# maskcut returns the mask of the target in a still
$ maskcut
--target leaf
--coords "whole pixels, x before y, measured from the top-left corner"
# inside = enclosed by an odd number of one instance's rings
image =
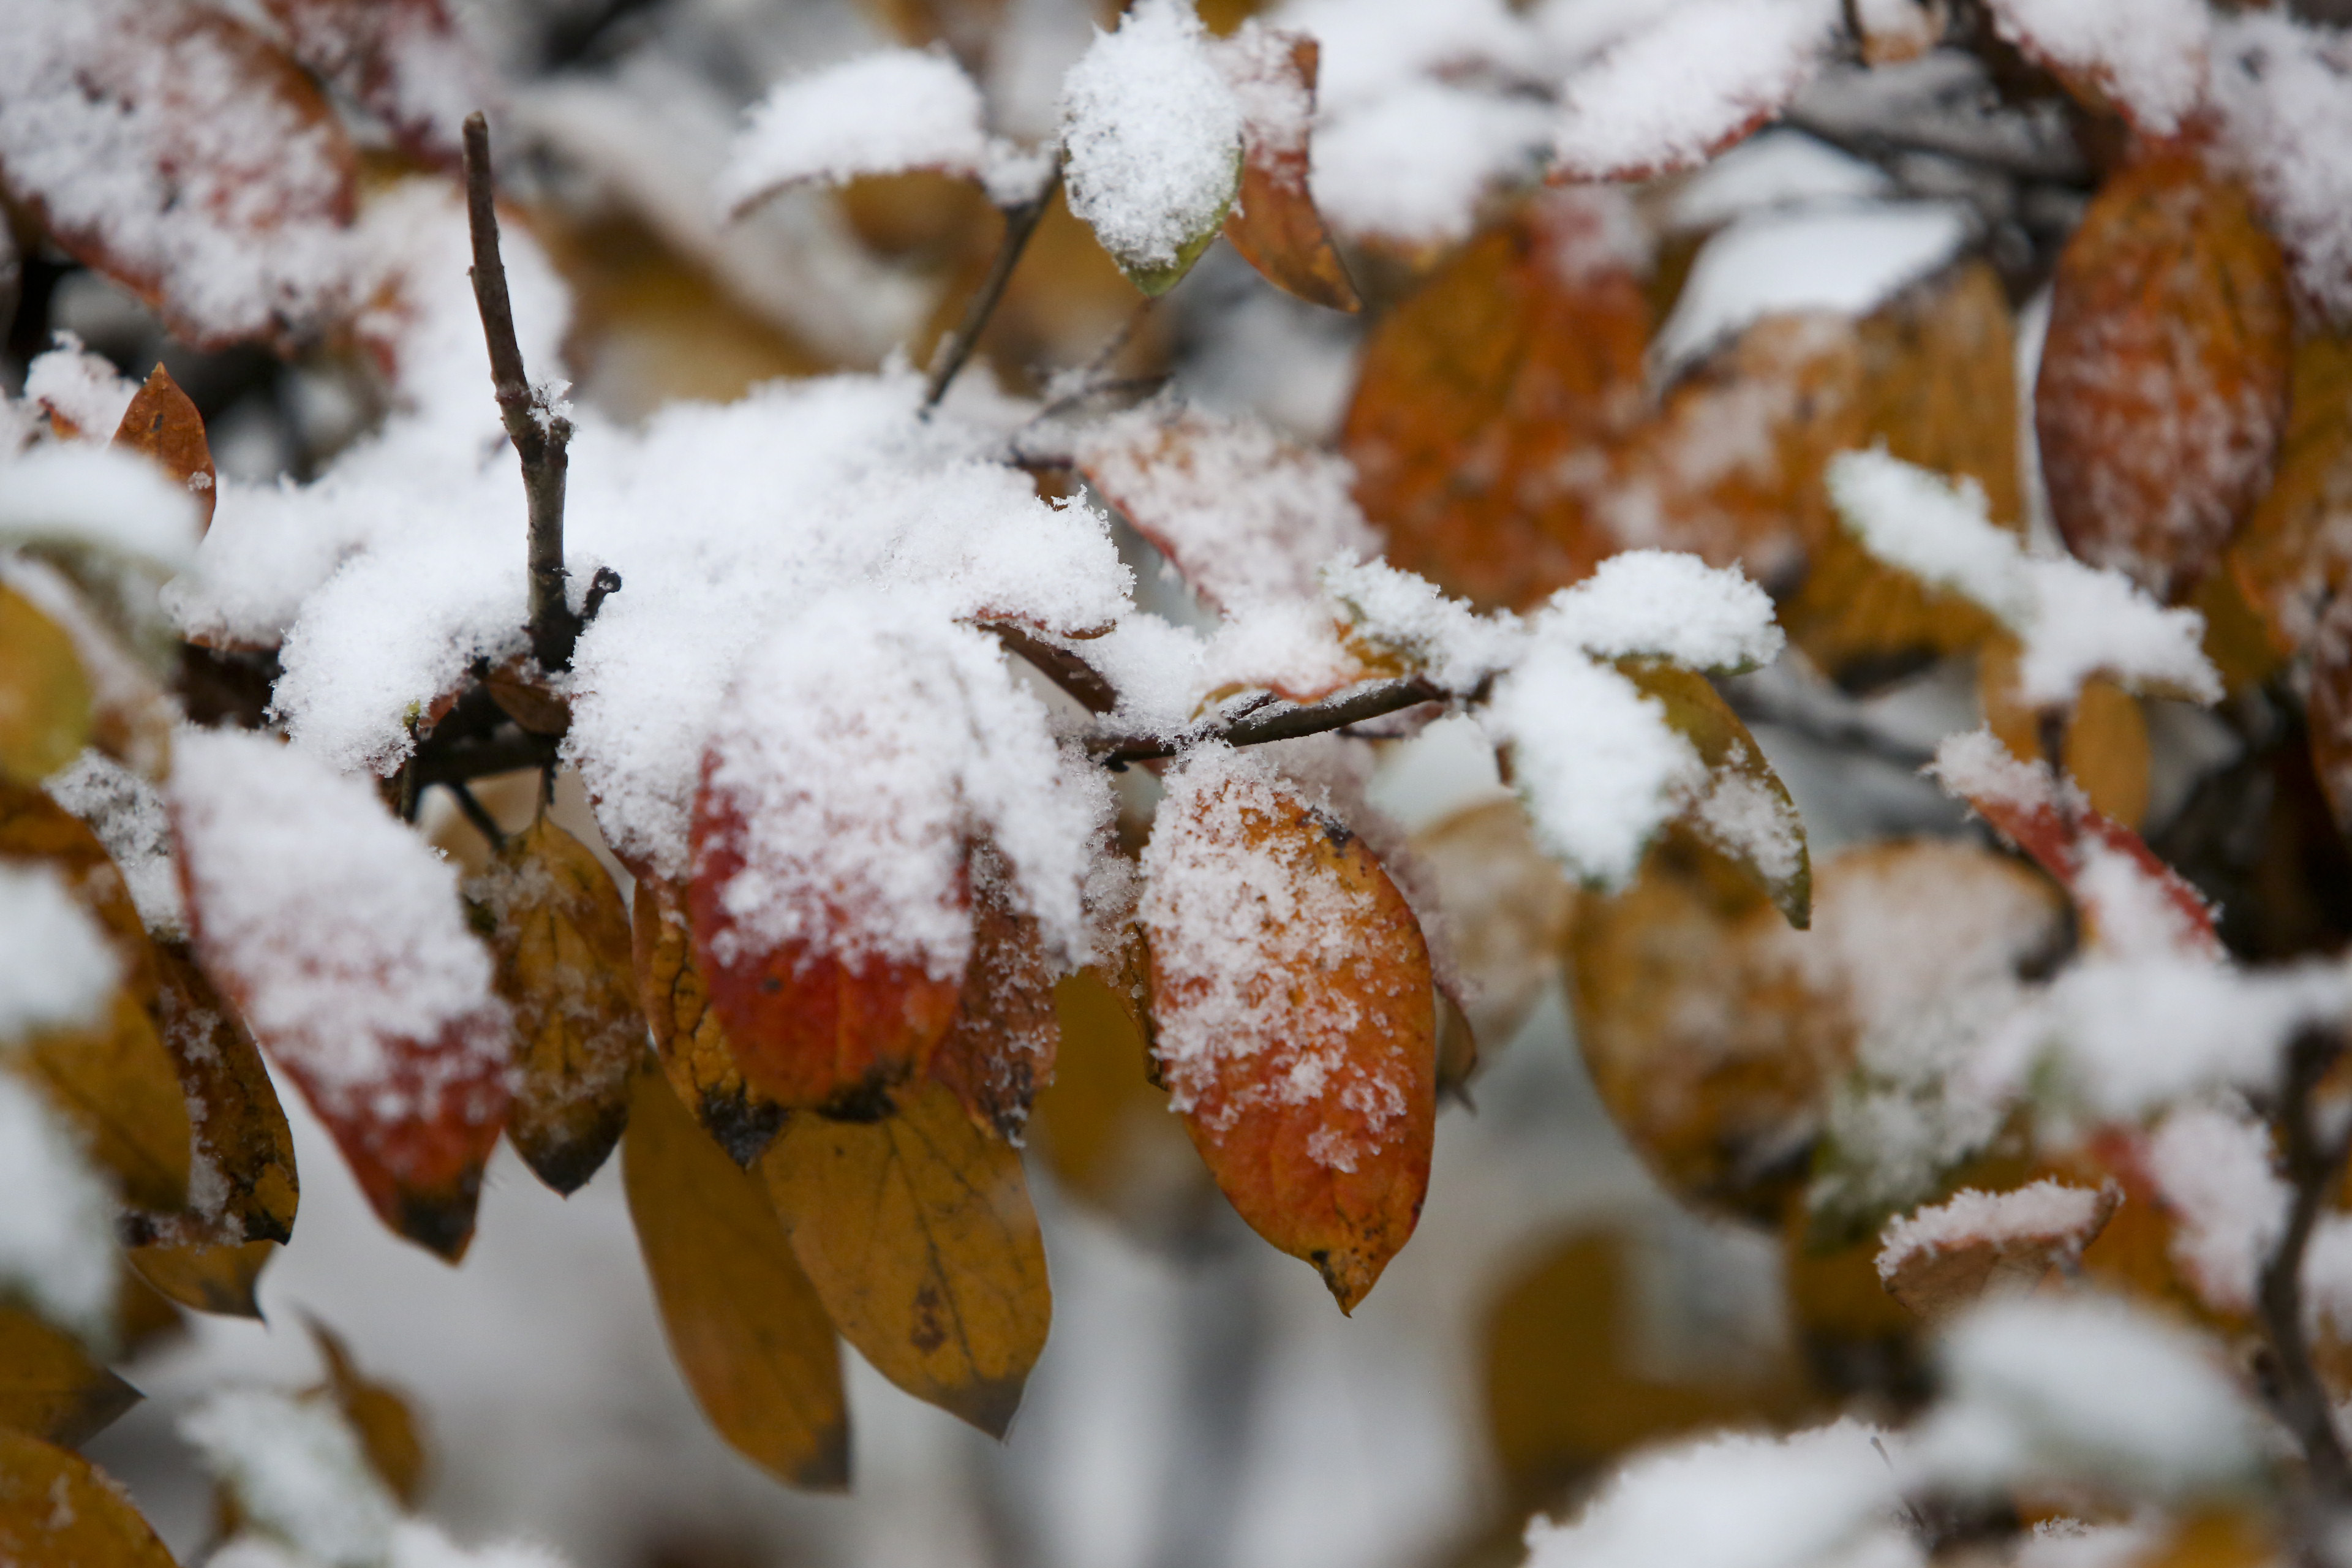
[[[174,1568],[173,1558],[119,1485],[77,1455],[30,1436],[0,1429],[0,1563],[57,1565],[60,1568]]]
[[[1154,1051],[1174,1107],[1235,1211],[1274,1247],[1316,1265],[1344,1312],[1359,1304],[1413,1231],[1426,1190],[1434,1121],[1436,1023],[1430,957],[1412,910],[1362,841],[1244,753],[1200,750],[1171,773],[1143,860],[1147,888],[1139,911],[1150,951]]]
[[[2071,1271],[2124,1200],[2123,1188],[2111,1183],[2093,1191],[2046,1181],[1997,1194],[1966,1190],[1947,1202],[1887,1224],[1875,1264],[1887,1293],[1930,1324],[1944,1322],[1983,1299],[2031,1291],[2059,1270]]]
[[[2087,680],[2068,717],[2063,747],[2065,772],[2083,788],[2094,809],[2137,831],[2146,813],[2150,787],[2150,749],[2146,721],[2137,700],[2107,679]],[[2011,752],[2036,756],[2042,749],[2039,710],[2024,700],[2018,689],[2019,644],[2007,634],[1995,634],[1979,649],[1979,701],[1989,726]]]
[[[1792,927],[1805,930],[1811,920],[1811,867],[1803,826],[1791,797],[1747,727],[1704,675],[1659,659],[1628,658],[1616,661],[1621,671],[1664,708],[1667,724],[1692,743],[1706,773],[1706,787],[1684,811],[1683,819],[1695,834],[1738,866],[1765,891]]]
[[[139,1391],[89,1357],[78,1341],[20,1308],[0,1308],[0,1428],[69,1447],[78,1447],[124,1414],[142,1397]]]
[[[2123,570],[2167,603],[2185,598],[2209,571],[2267,487],[2287,415],[2293,326],[2284,261],[2239,186],[2210,175],[2191,153],[2156,154],[2118,173],[2099,191],[2059,258],[2036,395],[2036,421],[2053,519],[2071,550],[2087,563]]]
[[[83,749],[91,731],[93,696],[69,635],[13,587],[0,583],[0,779],[31,784],[69,763]]]
[[[211,1239],[231,1243],[289,1241],[299,1196],[292,1134],[265,1064],[251,1036],[183,942],[162,942],[154,948],[159,977],[157,1016],[165,1046],[175,1062],[194,1116],[196,1156],[204,1164],[208,1212],[195,1217],[209,1224]],[[267,1252],[245,1252],[256,1272]]]
[[[2308,742],[2313,768],[2326,794],[2339,833],[2352,840],[2352,595],[2339,595],[2328,607],[2313,639],[2306,710]]]
[[[257,1298],[258,1277],[277,1255],[280,1244],[275,1241],[220,1242],[200,1241],[153,1243],[131,1249],[126,1256],[140,1278],[168,1300],[198,1312],[262,1320]]]
[[[723,891],[742,872],[748,826],[731,795],[706,787],[698,795],[693,832],[695,873],[687,891],[696,967],[709,978],[709,1002],[745,1081],[788,1110],[822,1110],[844,1115],[879,1115],[890,1087],[923,1072],[957,1012],[961,979],[940,980],[920,962],[866,955],[846,959],[811,942],[764,942],[740,929]]]
[[[877,1370],[902,1389],[1001,1438],[1017,1410],[1027,1374],[1044,1346],[1052,1312],[1045,1252],[1017,1152],[973,1122],[945,1085],[919,1082],[901,1093],[894,1114],[863,1124],[796,1115],[762,1162],[761,1173],[795,1254],[833,1321]]]
[[[79,664],[79,679],[86,687],[89,702],[87,744],[150,777],[168,772],[172,731],[186,716],[160,679],[151,651],[142,652],[139,640],[158,631],[156,625],[127,626],[123,616],[101,613],[97,606],[105,593],[90,572],[79,582],[50,560],[19,553],[5,571],[6,588],[21,595],[66,637]],[[5,691],[9,666],[0,664],[0,691]],[[37,664],[22,676],[42,679]]]
[[[1648,314],[1634,270],[1607,243],[1611,211],[1588,193],[1559,193],[1535,203],[1467,245],[1374,327],[1362,353],[1357,386],[1340,435],[1340,449],[1358,470],[1357,501],[1388,538],[1388,560],[1483,606],[1525,606],[1584,574],[1613,546],[1595,533],[1566,460],[1616,438],[1642,416]]]
[[[342,283],[337,248],[353,209],[357,161],[339,119],[319,88],[291,58],[245,22],[187,0],[140,0],[140,4],[78,7],[19,29],[12,42],[26,51],[20,125],[38,129],[23,142],[0,135],[0,182],[34,213],[60,248],[156,308],[173,335],[204,349],[257,338],[287,339],[316,325]],[[67,144],[82,149],[76,158],[56,155]]]
[[[929,1074],[951,1091],[976,1124],[1019,1147],[1036,1092],[1053,1080],[1060,1031],[1054,1001],[1054,984],[1036,920],[1013,907],[1009,868],[992,843],[983,838],[974,844],[970,863],[973,894],[973,944],[956,1018],[932,1057]]]
[[[1524,812],[1515,800],[1495,800],[1459,811],[1413,836],[1413,854],[1434,881],[1439,906],[1446,914],[1454,962],[1469,979],[1471,1000],[1464,1011],[1475,1038],[1501,1044],[1513,1038],[1559,970],[1559,951],[1577,907],[1578,889],[1536,844]]]
[[[706,1132],[742,1168],[751,1168],[784,1124],[784,1109],[744,1079],[696,964],[682,898],[655,877],[642,876],[636,879],[633,927],[633,965],[641,1001],[667,1079]]]
[[[1243,161],[1239,191],[1223,228],[1227,240],[1259,273],[1278,287],[1313,303],[1349,312],[1361,310],[1361,301],[1314,202],[1309,185],[1309,132],[1314,114],[1320,46],[1310,35],[1264,28],[1252,20],[1234,37],[1212,47],[1212,56],[1244,109]]]
[[[2352,335],[2314,331],[2302,337],[2294,349],[2287,424],[2274,479],[2241,532],[2231,542],[2226,558],[2229,577],[2264,627],[2273,654],[2286,658],[2300,654],[2310,644],[2327,604],[2352,577]]]
[[[850,1459],[848,1417],[834,1329],[756,1175],[744,1173],[704,1139],[677,1099],[647,1072],[636,1075],[623,1149],[623,1170],[629,1207],[673,1357],[708,1418],[730,1446],[789,1485],[841,1490],[848,1484]]]
[[[160,361],[129,405],[114,435],[113,445],[148,456],[194,499],[201,532],[207,531],[216,505],[216,474],[201,414]]]
[[[497,963],[496,989],[513,1009],[520,1077],[507,1124],[507,1137],[537,1174],[555,1191],[568,1195],[593,1176],[619,1140],[627,1114],[630,1080],[644,1048],[646,1027],[634,973],[630,916],[611,877],[587,847],[543,815],[506,840],[490,874],[469,886],[468,896]]]
[[[458,163],[463,112],[488,101],[492,87],[441,0],[262,0],[263,6],[285,32],[296,59],[344,91],[390,126],[400,147],[412,155],[450,168]]]
[[[358,1368],[342,1339],[313,1318],[306,1322],[327,1373],[329,1391],[358,1438],[371,1466],[392,1493],[405,1506],[413,1510],[422,1502],[428,1458],[417,1419],[408,1401],[390,1386],[366,1377]]]

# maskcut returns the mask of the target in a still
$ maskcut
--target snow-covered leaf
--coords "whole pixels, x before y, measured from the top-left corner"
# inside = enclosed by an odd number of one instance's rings
[[[490,108],[493,90],[486,65],[477,55],[444,0],[261,0],[262,6],[284,31],[294,57],[320,77],[338,87],[386,122],[404,151],[453,168],[459,160],[464,120],[471,112]]]
[[[844,184],[856,177],[923,170],[976,178],[983,174],[991,155],[981,92],[959,65],[942,51],[901,48],[868,54],[777,84],[752,110],[719,176],[714,197],[728,215],[738,216],[782,190],[801,183]]]
[[[1996,1194],[1968,1188],[1943,1202],[1890,1221],[1880,1232],[1875,1268],[1889,1294],[1931,1323],[1942,1321],[1979,1300],[2031,1292],[2056,1271],[2071,1269],[2123,1200],[2122,1190],[2112,1184],[2097,1189],[2072,1186],[2047,1179]]]
[[[1989,9],[1999,34],[2061,79],[2087,107],[2119,111],[2135,129],[2154,137],[2172,136],[2200,108],[2206,91],[2208,50],[2214,19],[2202,0],[2136,0],[2129,5],[2103,5],[2096,0],[1990,0]]]
[[[1236,250],[1270,281],[1296,296],[1336,310],[1359,310],[1362,303],[1314,203],[1310,183],[1309,139],[1320,50],[1313,37],[1267,28],[1252,17],[1231,37],[1213,44],[1211,53],[1242,112],[1243,162],[1239,190],[1223,230]]]

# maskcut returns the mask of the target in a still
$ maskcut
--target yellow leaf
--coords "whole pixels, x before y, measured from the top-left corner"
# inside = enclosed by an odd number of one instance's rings
[[[0,778],[31,784],[69,763],[87,744],[93,722],[93,695],[69,635],[22,595],[0,584]]]
[[[418,1421],[407,1400],[388,1385],[362,1374],[342,1340],[314,1319],[307,1322],[328,1373],[328,1389],[358,1437],[372,1468],[403,1504],[413,1509],[422,1501],[428,1458]]]
[[[142,1397],[139,1392],[103,1366],[90,1360],[78,1341],[19,1308],[0,1308],[0,1427],[68,1447],[78,1447],[124,1413]]]
[[[892,1115],[863,1124],[795,1116],[761,1163],[769,1192],[803,1269],[844,1336],[898,1386],[1000,1437],[1008,1426],[1048,1331],[1052,1301],[1042,1240],[1017,1152],[972,1123],[950,1089],[925,1081],[904,1090]]]
[[[646,1026],[633,973],[630,917],[609,874],[586,846],[544,816],[508,838],[490,874],[468,885],[468,895],[494,953],[497,988],[514,1010],[520,1079],[506,1129],[509,1141],[539,1176],[558,1193],[570,1194],[586,1182],[608,1157],[625,1123],[631,1075],[643,1052]]]
[[[757,1177],[738,1168],[704,1136],[675,1095],[648,1071],[635,1079],[622,1164],[629,1206],[672,1354],[707,1417],[730,1445],[788,1484],[823,1489],[843,1489],[849,1478],[849,1428],[834,1329]]]
[[[2295,344],[2293,355],[2287,423],[2273,482],[2226,552],[2227,573],[2243,605],[2261,621],[2274,659],[2293,657],[2309,646],[2326,606],[2352,574],[2352,532],[2343,522],[2352,509],[2352,335],[2315,332]]]
[[[77,1455],[21,1433],[0,1430],[0,1563],[60,1568],[173,1568],[173,1560],[119,1486]]]
[[[783,1108],[744,1079],[694,959],[690,931],[682,899],[653,879],[642,876],[636,881],[633,931],[633,966],[641,1000],[666,1079],[702,1128],[742,1167],[749,1169],[774,1139],[784,1120]]]
[[[139,1276],[168,1300],[197,1311],[261,1320],[257,1292],[259,1275],[279,1250],[277,1241],[260,1240],[242,1243],[165,1242],[131,1248],[125,1256]]]
[[[2145,717],[2137,699],[2102,677],[2086,682],[2068,719],[2063,758],[2066,771],[2085,792],[2094,809],[2136,831],[2143,825],[2150,793],[2150,749]],[[2018,689],[2019,643],[2004,633],[1989,638],[1979,651],[1979,696],[1988,724],[2012,753],[2021,757],[2040,757],[2042,747],[2039,712],[2022,700]]]
[[[226,1244],[289,1240],[299,1198],[292,1136],[272,1081],[254,1039],[183,943],[163,941],[154,946],[159,979],[157,1018],[195,1115],[194,1142],[212,1175],[222,1184],[216,1214],[198,1216],[203,1236],[169,1237]],[[246,1253],[256,1271],[267,1252]]]
[[[1200,1224],[1221,1200],[1207,1172],[1150,1074],[1148,1038],[1137,990],[1146,984],[1139,965],[1128,973],[1111,975],[1088,968],[1056,984],[1055,1000],[1061,1037],[1055,1083],[1038,1097],[1033,1127],[1039,1130],[1036,1145],[1064,1189],[1150,1240],[1163,1240]]]

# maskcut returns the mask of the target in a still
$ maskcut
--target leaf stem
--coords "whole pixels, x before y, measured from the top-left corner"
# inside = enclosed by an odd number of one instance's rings
[[[563,518],[571,425],[546,391],[530,384],[518,339],[499,245],[486,118],[478,110],[464,122],[464,158],[473,262],[470,273],[488,350],[496,397],[505,426],[520,461],[528,507],[529,633],[533,658],[549,673],[567,668],[583,623],[569,606],[565,590]]]
[[[1036,194],[1027,200],[1004,208],[1005,228],[990,270],[969,303],[955,331],[941,346],[929,376],[919,413],[927,419],[977,347],[978,341],[1002,299],[1015,267],[1050,205],[1061,183],[1061,162],[1055,153],[1048,174]]]
[[[496,820],[464,782],[444,780],[444,787],[449,791],[463,816],[487,841],[494,853],[502,853],[505,847],[505,835]]]

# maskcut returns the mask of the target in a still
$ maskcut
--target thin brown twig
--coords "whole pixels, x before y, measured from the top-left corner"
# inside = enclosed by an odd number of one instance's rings
[[[488,349],[495,393],[504,424],[520,462],[528,505],[529,633],[532,652],[542,669],[552,672],[567,668],[583,623],[569,606],[565,588],[563,519],[571,424],[544,392],[530,385],[518,340],[499,246],[486,118],[478,110],[464,125],[464,156],[473,260],[470,273]]]
[[[955,331],[941,346],[928,382],[920,411],[927,419],[977,347],[978,341],[1002,299],[1013,273],[1061,184],[1061,164],[1057,155],[1053,157],[1049,173],[1034,196],[1004,209],[1005,228],[991,269],[973,296]]]
[[[1237,715],[1226,715],[1173,735],[1101,735],[1089,740],[1087,749],[1096,761],[1117,769],[1132,763],[1168,757],[1189,746],[1213,740],[1239,747],[1322,733],[1454,695],[1424,677],[1412,677],[1360,686],[1315,703],[1271,702],[1253,707]]]
[[[443,782],[463,816],[486,840],[494,853],[502,853],[505,847],[506,837],[496,820],[464,782],[450,780]]]
[[[2352,1466],[2334,1418],[2333,1402],[2312,1361],[2304,1326],[2303,1265],[2315,1226],[2338,1179],[2352,1138],[2326,1135],[2316,1123],[2314,1098],[2319,1082],[2342,1054],[2342,1041],[2326,1031],[2312,1030],[2298,1036],[2290,1047],[2279,1111],[2286,1174],[2294,1194],[2285,1232],[2263,1267],[2259,1287],[2258,1312],[2272,1352],[2272,1398],[2281,1420],[2298,1440],[2305,1456],[2309,1484],[2316,1500],[2332,1510],[2352,1502]]]

